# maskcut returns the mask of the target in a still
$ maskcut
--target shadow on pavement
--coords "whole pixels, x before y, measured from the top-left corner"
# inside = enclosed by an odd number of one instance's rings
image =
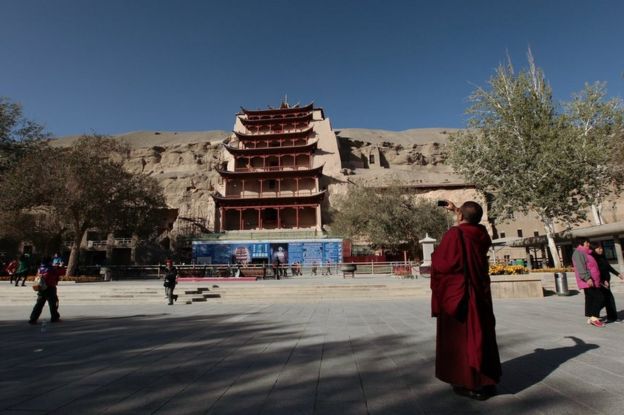
[[[537,348],[533,353],[512,359],[503,363],[503,375],[500,387],[501,393],[508,392],[506,393],[516,394],[540,382],[564,363],[588,351],[599,348],[597,344],[585,343],[583,340],[573,336],[565,336],[575,342],[573,346],[548,349]]]
[[[503,406],[508,413],[521,413],[550,404],[549,397],[511,401],[496,397],[486,402],[477,402],[453,395],[449,386],[434,379],[435,326],[428,321],[420,326],[402,325],[403,331],[390,330],[373,305],[367,305],[365,319],[359,309],[339,317],[333,316],[329,308],[290,308],[287,316],[272,314],[273,319],[257,312],[184,316],[157,315],[138,315],[121,318],[84,317],[49,326],[45,332],[39,326],[31,327],[20,321],[0,322],[0,337],[3,350],[19,350],[0,359],[0,411],[38,411],[54,414],[82,413],[209,414],[358,414],[480,413],[486,407],[492,411]],[[542,380],[564,362],[598,346],[571,336],[574,346],[546,350],[538,349],[533,353],[505,362],[501,392],[517,393]]]

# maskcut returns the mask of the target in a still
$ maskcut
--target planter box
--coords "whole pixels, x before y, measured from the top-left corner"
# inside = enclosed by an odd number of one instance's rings
[[[525,274],[521,275],[499,275],[491,276],[491,289],[493,298],[539,298],[543,297],[542,279],[538,276],[531,274]]]

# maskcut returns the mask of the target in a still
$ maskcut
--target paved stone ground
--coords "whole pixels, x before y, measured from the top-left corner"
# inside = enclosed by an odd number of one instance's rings
[[[497,396],[483,403],[452,395],[448,386],[433,378],[435,321],[430,318],[427,298],[393,301],[248,304],[208,304],[169,307],[165,305],[61,306],[64,322],[43,327],[25,324],[31,306],[0,306],[0,414],[341,414],[621,414],[624,403],[624,324],[615,323],[601,329],[588,326],[583,317],[583,295],[524,300],[498,300],[495,305],[504,376]],[[619,305],[624,304],[624,294],[615,295]]]

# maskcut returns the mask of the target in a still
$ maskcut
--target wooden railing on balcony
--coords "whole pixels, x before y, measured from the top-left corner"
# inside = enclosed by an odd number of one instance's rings
[[[256,167],[236,167],[234,171],[239,172],[254,172],[277,171],[291,171],[304,170],[308,170],[312,168],[310,164],[306,165],[286,165],[278,166]]]
[[[310,196],[319,192],[315,189],[300,189],[298,192],[294,191],[283,190],[279,191],[265,191],[261,193],[247,191],[242,194],[226,195],[225,198],[228,199],[243,199],[252,198],[275,197],[287,197]]]
[[[270,129],[254,130],[248,129],[246,134],[257,136],[271,135],[280,134],[286,134],[290,133],[301,132],[309,128],[308,124],[299,128],[287,128],[276,130],[278,129]]]

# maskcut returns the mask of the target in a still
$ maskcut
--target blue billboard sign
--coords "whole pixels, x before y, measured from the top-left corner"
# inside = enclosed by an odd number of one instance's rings
[[[225,241],[221,242],[203,241],[193,241],[192,246],[193,262],[199,264],[228,264],[238,262],[243,264],[264,262],[271,263],[278,262],[291,265],[296,262],[305,265],[323,264],[329,261],[336,263],[342,263],[342,239],[322,239],[320,240],[272,241]]]

